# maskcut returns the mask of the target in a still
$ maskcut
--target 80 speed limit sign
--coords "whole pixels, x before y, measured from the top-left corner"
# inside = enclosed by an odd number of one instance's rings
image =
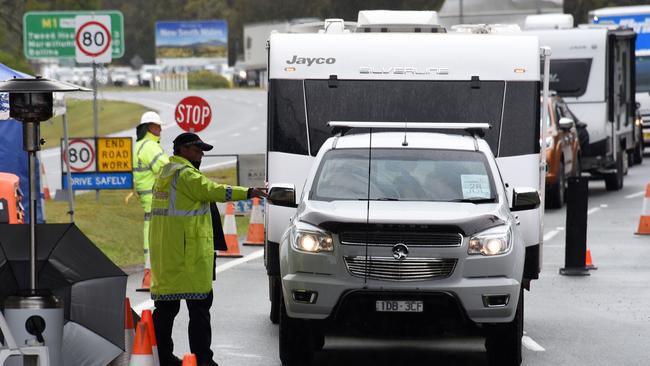
[[[112,59],[111,36],[111,19],[109,15],[79,15],[75,17],[75,35],[76,61],[80,63],[110,63]]]
[[[67,172],[67,166],[66,161],[69,161],[70,165],[70,169],[72,173],[91,172],[96,172],[96,152],[95,139],[91,138],[80,138],[78,139],[70,139],[69,141],[68,150],[61,153],[62,161],[61,165],[63,174]],[[63,142],[62,144],[62,151],[63,149]]]

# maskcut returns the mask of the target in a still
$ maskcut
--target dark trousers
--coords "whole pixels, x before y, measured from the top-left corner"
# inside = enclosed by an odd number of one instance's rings
[[[212,360],[213,354],[210,348],[211,340],[210,310],[213,300],[213,294],[211,291],[205,300],[185,300],[186,302],[189,314],[189,324],[188,328],[190,349],[196,356],[199,361],[208,360]],[[173,301],[154,301],[155,308],[153,312],[153,319],[159,354],[162,366],[172,358],[173,354],[172,330],[175,317],[178,313],[180,308],[180,300]]]

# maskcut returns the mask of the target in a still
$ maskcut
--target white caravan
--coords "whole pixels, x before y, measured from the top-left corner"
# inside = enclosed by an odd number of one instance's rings
[[[641,139],[645,147],[650,146],[650,5],[639,5],[635,6],[614,7],[597,9],[589,12],[590,23],[599,24],[609,24],[625,26],[633,29],[637,33],[635,53],[636,57],[635,72],[636,100],[639,105],[639,110],[643,123],[643,139]],[[643,157],[640,150],[635,155],[636,162],[641,162]]]
[[[333,132],[328,123],[333,121],[489,123],[492,127],[484,137],[495,157],[509,198],[513,187],[531,187],[544,195],[544,147],[540,147],[540,135],[545,133],[545,128],[540,131],[540,68],[541,50],[536,37],[517,34],[472,34],[490,32],[489,27],[479,27],[469,32],[466,26],[462,32],[447,33],[431,20],[436,18],[431,13],[418,15],[417,25],[406,26],[414,21],[394,21],[401,15],[412,17],[415,13],[394,12],[387,18],[381,13],[360,15],[361,22],[353,33],[344,28],[342,21],[325,22],[323,31],[315,34],[272,34],[269,43],[267,178],[270,187],[281,184],[291,184],[296,187],[295,200],[300,203],[306,179],[314,163],[316,154]],[[297,208],[270,204],[266,216],[265,264],[269,278],[272,322],[278,322],[281,287],[280,282],[279,243]],[[523,230],[526,249],[525,254],[524,286],[537,277],[541,267],[543,207],[517,212]]]
[[[634,54],[635,33],[632,29],[593,25],[583,25],[573,28],[573,16],[566,14],[528,16],[524,33],[539,36],[540,44],[551,48],[550,77],[550,88],[562,96],[572,111],[580,121],[586,123],[589,139],[588,144],[581,144],[580,166],[583,172],[589,172],[594,178],[604,178],[607,190],[620,190],[623,185],[623,177],[627,169],[629,157],[638,156],[641,148],[640,140],[635,131]]]

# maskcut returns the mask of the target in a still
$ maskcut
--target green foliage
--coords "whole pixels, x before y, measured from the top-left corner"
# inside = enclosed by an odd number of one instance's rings
[[[207,89],[228,88],[232,87],[229,80],[222,76],[218,74],[213,73],[209,71],[197,71],[195,72],[190,72],[188,75],[188,85],[190,89]]]
[[[29,74],[33,74],[33,70],[31,66],[24,58],[4,51],[0,51],[0,63],[8,67],[21,72]]]

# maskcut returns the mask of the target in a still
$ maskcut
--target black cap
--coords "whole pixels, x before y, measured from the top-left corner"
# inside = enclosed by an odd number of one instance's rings
[[[175,138],[173,142],[173,146],[175,149],[180,146],[197,145],[201,150],[205,151],[209,151],[213,149],[213,146],[205,143],[200,139],[198,135],[193,133],[187,132],[179,135]]]

